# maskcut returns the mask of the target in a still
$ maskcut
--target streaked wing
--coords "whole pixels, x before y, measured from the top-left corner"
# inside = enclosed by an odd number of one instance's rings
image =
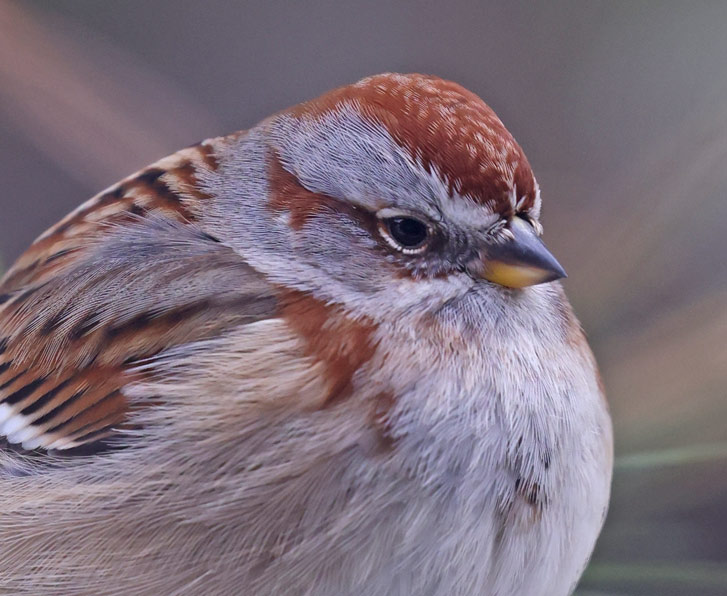
[[[87,203],[84,235],[64,234],[63,222],[39,239],[8,273],[0,286],[0,434],[25,448],[68,449],[104,439],[125,421],[130,408],[144,407],[144,402],[130,403],[121,389],[142,374],[131,372],[139,361],[181,344],[219,336],[227,330],[274,316],[277,302],[267,282],[239,254],[201,230],[181,212],[162,208],[132,211],[126,203],[137,204],[139,195],[124,191],[114,201]],[[150,177],[147,170],[138,176],[141,182],[125,181],[129,189],[141,189],[150,204],[152,193],[144,181],[164,179],[156,172]],[[174,204],[172,184],[163,183],[170,194],[164,201]]]

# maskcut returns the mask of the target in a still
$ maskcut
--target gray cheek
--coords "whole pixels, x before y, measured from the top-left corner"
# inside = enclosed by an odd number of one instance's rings
[[[287,213],[272,211],[268,203],[267,158],[272,143],[269,135],[271,123],[267,122],[231,143],[220,157],[220,166],[216,172],[202,173],[199,181],[202,189],[213,197],[200,215],[199,223],[205,230],[231,246],[251,265],[268,276],[274,283],[312,291],[325,300],[345,303],[375,318],[384,315],[384,311],[397,315],[419,304],[423,308],[435,308],[463,291],[461,283],[452,288],[446,280],[411,283],[394,262],[397,255],[382,253],[371,234],[348,217],[338,213],[323,211],[312,216],[300,230],[292,230]],[[329,185],[318,188],[311,186],[310,190],[334,196],[349,184],[360,192],[380,196],[393,195],[395,190],[387,185],[400,185],[401,195],[425,193],[410,170],[404,167],[400,178],[384,178],[378,170],[372,182],[363,178],[371,175],[364,169],[318,179],[318,183]],[[312,177],[320,163],[303,161],[296,166],[310,171]],[[295,144],[288,138],[289,145],[283,145],[292,151]],[[402,182],[412,175],[409,187]]]
[[[218,171],[211,173],[201,172],[199,182],[202,190],[214,197],[201,214],[202,225],[218,235],[245,256],[259,253],[291,254],[292,247],[289,241],[290,228],[285,215],[273,212],[268,203],[267,146],[264,135],[264,128],[255,128],[232,144],[224,154],[220,155],[220,165]]]
[[[203,213],[201,223],[206,230],[229,244],[257,269],[269,274],[276,282],[320,291],[329,298],[351,292],[362,295],[372,295],[384,288],[391,278],[388,264],[377,250],[376,243],[369,233],[346,216],[326,211],[313,215],[299,230],[291,229],[288,213],[271,211],[268,203],[267,164],[268,142],[263,129],[255,129],[234,144],[221,160],[221,166],[216,173],[207,175],[200,181],[203,189],[214,197]]]
[[[292,241],[297,257],[310,266],[322,271],[327,276],[347,286],[358,293],[370,295],[382,290],[394,275],[393,267],[382,254],[377,243],[366,230],[361,229],[356,223],[344,217],[338,217],[331,214],[322,214],[311,218],[301,229],[294,233]]]

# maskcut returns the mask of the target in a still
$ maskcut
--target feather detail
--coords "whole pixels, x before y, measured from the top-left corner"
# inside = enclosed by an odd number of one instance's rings
[[[195,168],[216,166],[211,150],[203,144],[166,159],[93,199],[44,235],[22,256],[0,284],[0,415],[0,432],[11,443],[22,444],[25,448],[68,449],[104,438],[125,420],[130,408],[142,406],[142,402],[129,403],[121,390],[136,377],[128,371],[135,363],[176,345],[215,336],[230,328],[272,316],[278,304],[266,281],[233,250],[197,227],[187,205],[205,199],[205,194],[193,192]],[[130,212],[131,205],[145,205],[144,211]]]
[[[442,178],[449,188],[450,194],[456,194],[488,207],[505,218],[511,217],[515,211],[538,214],[540,201],[537,183],[525,154],[494,112],[481,98],[456,83],[433,76],[388,73],[368,77],[355,84],[333,90],[316,99],[292,108],[289,112],[297,117],[316,118],[339,109],[345,104],[352,105],[370,122],[384,126],[389,133],[424,169]],[[517,198],[515,205],[509,198],[514,194]]]
[[[1,294],[10,290],[27,289],[38,286],[73,264],[84,251],[89,240],[104,236],[110,224],[122,224],[142,218],[151,213],[179,222],[193,222],[201,208],[200,204],[210,197],[198,188],[197,180],[200,175],[214,171],[219,166],[214,149],[221,140],[211,139],[180,151],[157,162],[113,185],[84,203],[41,235],[19,258],[3,278]]]

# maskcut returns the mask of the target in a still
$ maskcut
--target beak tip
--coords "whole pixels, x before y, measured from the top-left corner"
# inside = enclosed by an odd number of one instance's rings
[[[560,264],[556,262],[556,263],[552,270],[552,277],[548,281],[554,281],[568,278],[567,272],[565,270]]]
[[[535,282],[533,285],[537,285],[539,283],[550,283],[561,280],[566,279],[568,276],[564,269],[561,267],[556,268],[548,268],[547,270],[543,270],[543,276],[540,281]]]

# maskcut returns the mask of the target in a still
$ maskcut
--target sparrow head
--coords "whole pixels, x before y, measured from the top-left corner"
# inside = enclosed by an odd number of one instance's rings
[[[261,125],[266,173],[266,207],[286,238],[284,252],[316,268],[319,281],[321,272],[343,284],[347,290],[366,294],[399,285],[416,294],[436,285],[443,301],[477,283],[518,289],[564,277],[565,272],[539,239],[542,229],[539,222],[541,202],[538,186],[525,154],[495,114],[479,97],[453,82],[422,75],[383,74],[371,77],[280,113]]]

